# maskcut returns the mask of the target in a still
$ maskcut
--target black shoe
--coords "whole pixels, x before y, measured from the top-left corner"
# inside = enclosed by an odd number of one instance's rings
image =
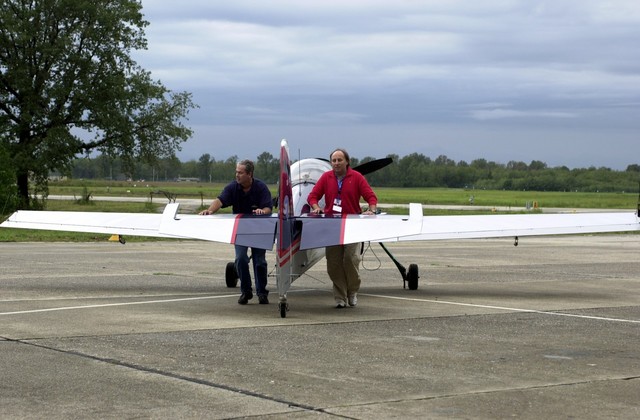
[[[248,292],[246,293],[242,293],[238,300],[238,303],[242,305],[249,303],[247,302],[253,298],[253,296],[252,292]]]
[[[259,304],[269,304],[269,301],[266,295],[260,295],[258,296],[259,302]]]

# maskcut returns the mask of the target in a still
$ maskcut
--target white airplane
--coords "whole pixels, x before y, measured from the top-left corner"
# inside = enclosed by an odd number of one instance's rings
[[[287,140],[282,140],[280,150],[280,172],[277,214],[266,216],[219,214],[204,216],[193,214],[178,214],[179,203],[169,203],[161,214],[37,211],[16,211],[0,227],[53,230],[171,238],[194,239],[249,246],[271,250],[276,243],[276,281],[279,298],[278,309],[283,319],[289,309],[287,294],[292,282],[324,257],[324,247],[332,245],[367,242],[378,242],[400,270],[404,282],[414,291],[418,286],[418,265],[410,264],[408,272],[391,254],[383,243],[402,241],[504,237],[516,237],[524,236],[634,231],[640,231],[640,204],[636,212],[615,212],[509,215],[423,216],[421,203],[409,204],[409,215],[355,215],[333,216],[310,214],[306,198],[322,173],[331,169],[329,162],[321,159],[302,159],[291,165]],[[365,174],[385,166],[389,160],[382,159],[353,168]],[[234,265],[231,261],[226,267],[225,276],[227,286],[235,287],[238,281]]]

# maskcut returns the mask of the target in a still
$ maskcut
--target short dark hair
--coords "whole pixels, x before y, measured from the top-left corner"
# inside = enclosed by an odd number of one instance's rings
[[[245,171],[250,174],[253,175],[255,166],[253,161],[248,159],[247,159],[240,161],[239,164],[245,166]]]
[[[342,152],[347,162],[347,166],[349,166],[350,162],[350,158],[349,154],[346,150],[341,148],[337,148],[330,153],[330,159],[329,159],[331,162],[332,155],[337,152]]]

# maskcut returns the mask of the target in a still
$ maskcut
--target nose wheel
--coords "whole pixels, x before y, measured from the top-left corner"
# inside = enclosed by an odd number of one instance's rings
[[[287,302],[286,296],[280,297],[278,307],[280,314],[281,318],[286,318],[286,314],[289,310],[289,306]]]

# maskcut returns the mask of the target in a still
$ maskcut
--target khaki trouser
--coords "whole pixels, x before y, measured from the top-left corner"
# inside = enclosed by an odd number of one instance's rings
[[[326,248],[326,252],[327,272],[333,283],[333,288],[334,298],[338,301],[347,302],[347,298],[357,293],[360,287],[361,281],[359,274],[359,270],[360,256],[359,251],[361,244],[356,242],[355,244],[331,246]]]

